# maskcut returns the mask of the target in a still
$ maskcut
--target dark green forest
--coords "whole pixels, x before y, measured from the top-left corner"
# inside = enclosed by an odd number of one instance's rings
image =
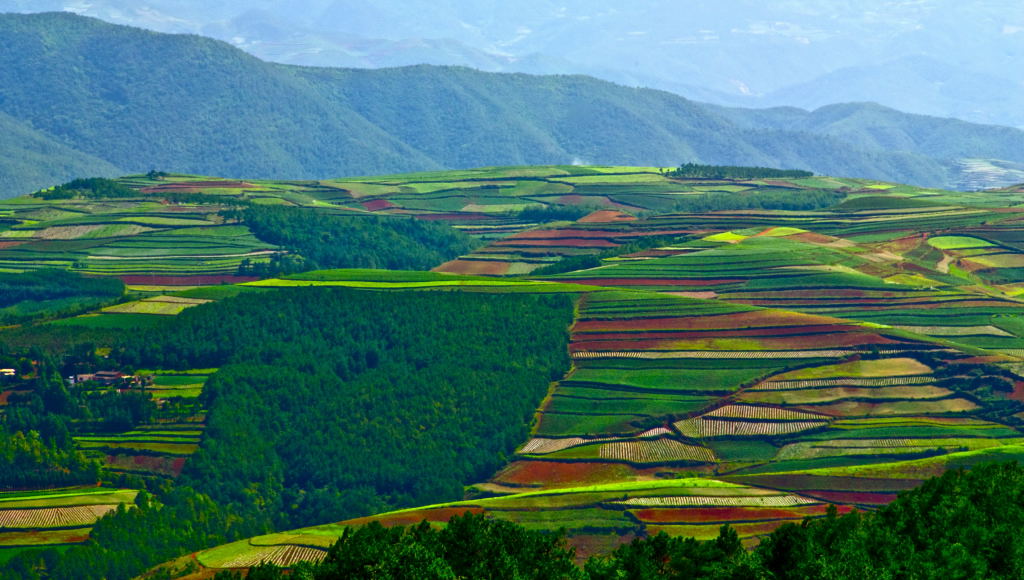
[[[367,268],[401,270],[426,270],[473,250],[479,243],[446,224],[423,221],[405,217],[345,216],[307,209],[264,206],[253,206],[236,213],[260,240],[291,250],[292,256],[269,264],[244,262],[239,273],[264,275],[330,268]]]
[[[801,170],[789,170],[760,167],[727,166],[705,165],[690,163],[685,163],[672,170],[665,173],[668,177],[679,178],[735,179],[795,178],[812,177],[814,173]]]
[[[835,190],[802,190],[797,194],[792,191],[764,188],[733,195],[718,195],[706,194],[686,196],[675,204],[674,210],[678,212],[699,213],[713,211],[759,209],[785,210],[794,211],[820,209],[830,207],[842,201],[846,194]]]
[[[32,196],[47,200],[70,199],[81,197],[92,199],[117,198],[123,198],[138,197],[138,192],[112,179],[102,178],[76,178],[66,183],[47,189],[35,192]]]
[[[582,76],[502,75],[455,67],[419,66],[378,70],[305,68],[266,63],[222,42],[196,36],[167,35],[112,25],[67,13],[0,16],[0,126],[11,130],[0,132],[1,197],[23,194],[79,176],[145,172],[154,167],[182,173],[280,178],[318,178],[495,165],[558,164],[581,158],[593,163],[673,166],[681,160],[701,164],[775,166],[933,186],[953,183],[951,159],[978,155],[1024,163],[1024,131],[906,114],[874,105],[856,104],[820,112],[726,109],[698,103],[664,92],[620,86]],[[62,87],[41,92],[37,87]]]
[[[116,278],[88,278],[67,270],[57,268],[17,274],[0,272],[0,325],[17,323],[24,320],[70,314],[108,302],[116,301],[124,294],[124,284]]]
[[[488,477],[526,436],[531,416],[550,385],[568,369],[567,343],[572,311],[570,298],[450,293],[374,293],[332,288],[302,288],[243,296],[186,310],[171,325],[130,339],[118,355],[126,365],[162,368],[222,368],[205,386],[201,401],[208,412],[206,435],[198,453],[188,462],[182,481],[222,503],[264,511],[278,527],[295,527],[461,497],[464,485]]]
[[[255,534],[463,497],[464,486],[488,477],[526,437],[534,411],[552,383],[568,369],[567,340],[573,310],[571,297],[432,292],[390,293],[320,287],[258,292],[192,308],[157,329],[126,335],[113,355],[123,367],[221,368],[206,384],[200,403],[208,412],[203,444],[175,483],[104,474],[98,463],[76,452],[70,436],[77,432],[124,431],[174,410],[156,406],[145,392],[114,393],[98,385],[68,388],[60,374],[88,370],[103,363],[88,344],[66,352],[60,364],[37,352],[19,358],[5,353],[0,362],[21,368],[23,394],[12,395],[5,409],[0,447],[0,487],[50,486],[107,482],[114,485],[149,488],[154,493],[137,508],[105,517],[86,545],[69,550],[62,558],[55,551],[27,552],[12,559],[6,578],[35,578],[39,558],[51,578],[128,578],[177,555]]]

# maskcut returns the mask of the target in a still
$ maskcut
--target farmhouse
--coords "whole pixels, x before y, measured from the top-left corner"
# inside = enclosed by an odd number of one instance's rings
[[[116,385],[120,385],[128,383],[133,383],[137,380],[134,376],[118,371],[97,371],[96,373],[75,375],[72,379],[72,384],[76,384],[87,381],[95,381],[107,386]]]
[[[4,368],[0,369],[0,376],[9,377],[17,376],[16,375],[16,370],[12,368]]]

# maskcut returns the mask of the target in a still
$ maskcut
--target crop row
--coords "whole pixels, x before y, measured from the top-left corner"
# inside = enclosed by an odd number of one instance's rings
[[[865,352],[867,351],[831,349],[827,350],[779,351],[731,351],[711,350],[689,351],[594,351],[572,352],[572,359],[617,358],[658,359],[784,359],[795,358],[837,358]],[[898,351],[879,351],[880,354],[893,354]]]
[[[777,407],[770,407],[750,405],[726,405],[704,415],[706,417],[785,421],[820,420],[827,418],[818,414]]]
[[[786,495],[752,496],[679,496],[657,497],[640,497],[630,498],[616,503],[629,506],[668,506],[677,507],[700,506],[753,507],[787,507],[820,503],[816,500],[792,494]]]
[[[713,463],[716,459],[712,451],[704,447],[689,445],[670,439],[659,439],[651,441],[626,441],[603,444],[599,449],[600,458],[622,460],[637,463],[658,463],[678,461],[693,461]]]
[[[686,437],[701,438],[725,436],[775,436],[791,434],[828,426],[828,421],[750,421],[711,419],[698,417],[677,422],[674,426]]]
[[[885,456],[932,453],[939,451],[949,451],[964,450],[963,446],[953,445],[930,445],[891,447],[829,447],[800,444],[786,445],[777,455],[775,460],[801,460],[825,458],[855,456]]]
[[[590,440],[580,437],[572,437],[568,438],[533,438],[522,447],[519,452],[525,454],[544,454],[551,453],[587,443],[598,442],[602,440]]]
[[[840,386],[853,386],[876,387],[923,384],[934,381],[934,377],[928,376],[905,376],[901,377],[875,378],[842,378],[781,381],[765,381],[754,386],[750,390],[794,390],[817,387]]]
[[[318,562],[326,556],[326,551],[312,547],[291,545],[282,545],[267,547],[255,547],[250,551],[244,552],[218,565],[222,568],[247,568],[256,566],[263,562],[268,562],[283,567],[290,567],[301,561],[309,561]]]
[[[99,518],[117,508],[117,504],[104,504],[102,505],[76,506],[50,508],[0,509],[0,529],[6,528],[23,529],[73,527],[91,526]]]

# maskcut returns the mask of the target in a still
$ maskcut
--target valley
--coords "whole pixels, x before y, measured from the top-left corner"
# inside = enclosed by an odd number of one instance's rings
[[[65,389],[96,409],[91,418],[68,411],[68,457],[49,462],[95,461],[105,487],[86,489],[73,481],[57,502],[43,487],[0,495],[2,549],[7,559],[51,545],[73,551],[101,512],[133,503],[136,488],[157,494],[186,481],[225,510],[257,515],[263,528],[151,562],[196,578],[270,561],[283,566],[322,558],[343,528],[375,521],[390,524],[440,523],[468,511],[542,530],[564,528],[579,560],[659,532],[711,541],[727,523],[750,548],[783,523],[887,505],[900,493],[952,469],[1024,457],[1024,207],[1016,189],[959,192],[790,171],[730,167],[523,166],[311,181],[285,181],[152,173],[54,188],[0,202],[0,285],[33,284],[35,294],[0,304],[0,338],[12,369],[3,398],[5,413],[17,413],[30,393],[59,387],[61,375],[45,384],[47,359],[72,361],[93,373],[85,390]],[[115,405],[139,399],[119,424],[92,399]],[[97,371],[126,371],[117,388],[96,384]],[[14,510],[71,508],[67,515],[16,514]],[[400,403],[378,385],[399,386],[409,399]]]

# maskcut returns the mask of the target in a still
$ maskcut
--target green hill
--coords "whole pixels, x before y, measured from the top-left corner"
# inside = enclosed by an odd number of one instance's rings
[[[0,197],[8,197],[11,193],[24,192],[51,186],[56,182],[67,181],[77,176],[90,175],[115,176],[124,173],[113,164],[70,147],[20,121],[0,112],[0,157]]]
[[[322,559],[343,529],[373,521],[389,525],[444,523],[466,510],[545,532],[562,528],[578,555],[604,554],[632,538],[658,534],[713,539],[725,523],[749,546],[786,522],[827,521],[831,503],[841,512],[885,506],[900,492],[952,469],[1024,457],[1024,227],[1013,191],[955,192],[759,168],[688,166],[669,172],[650,167],[520,166],[313,181],[244,180],[158,173],[74,182],[0,203],[0,281],[11,295],[0,311],[0,359],[0,416],[0,473],[32,474],[15,500],[27,503],[55,484],[141,490],[133,509],[96,519],[122,502],[105,500],[97,510],[19,503],[0,520],[0,555],[14,572],[0,577],[30,577],[43,566],[52,578],[122,578],[177,557],[176,569],[199,578],[268,561],[283,565]]]
[[[0,196],[10,197],[68,177],[154,169],[212,175],[241,175],[264,178],[315,178],[511,164],[599,163],[673,166],[681,162],[804,168],[831,175],[852,175],[941,187],[955,182],[954,155],[1020,161],[1024,132],[908,115],[871,106],[851,105],[843,125],[806,122],[788,124],[789,113],[723,110],[659,91],[629,88],[582,76],[539,76],[485,73],[462,68],[423,66],[378,70],[306,68],[265,63],[222,42],[196,36],[158,34],[64,13],[0,16],[0,112],[21,123],[17,129],[1,133],[0,150],[12,153]],[[39,151],[44,151],[49,163],[34,163]]]

